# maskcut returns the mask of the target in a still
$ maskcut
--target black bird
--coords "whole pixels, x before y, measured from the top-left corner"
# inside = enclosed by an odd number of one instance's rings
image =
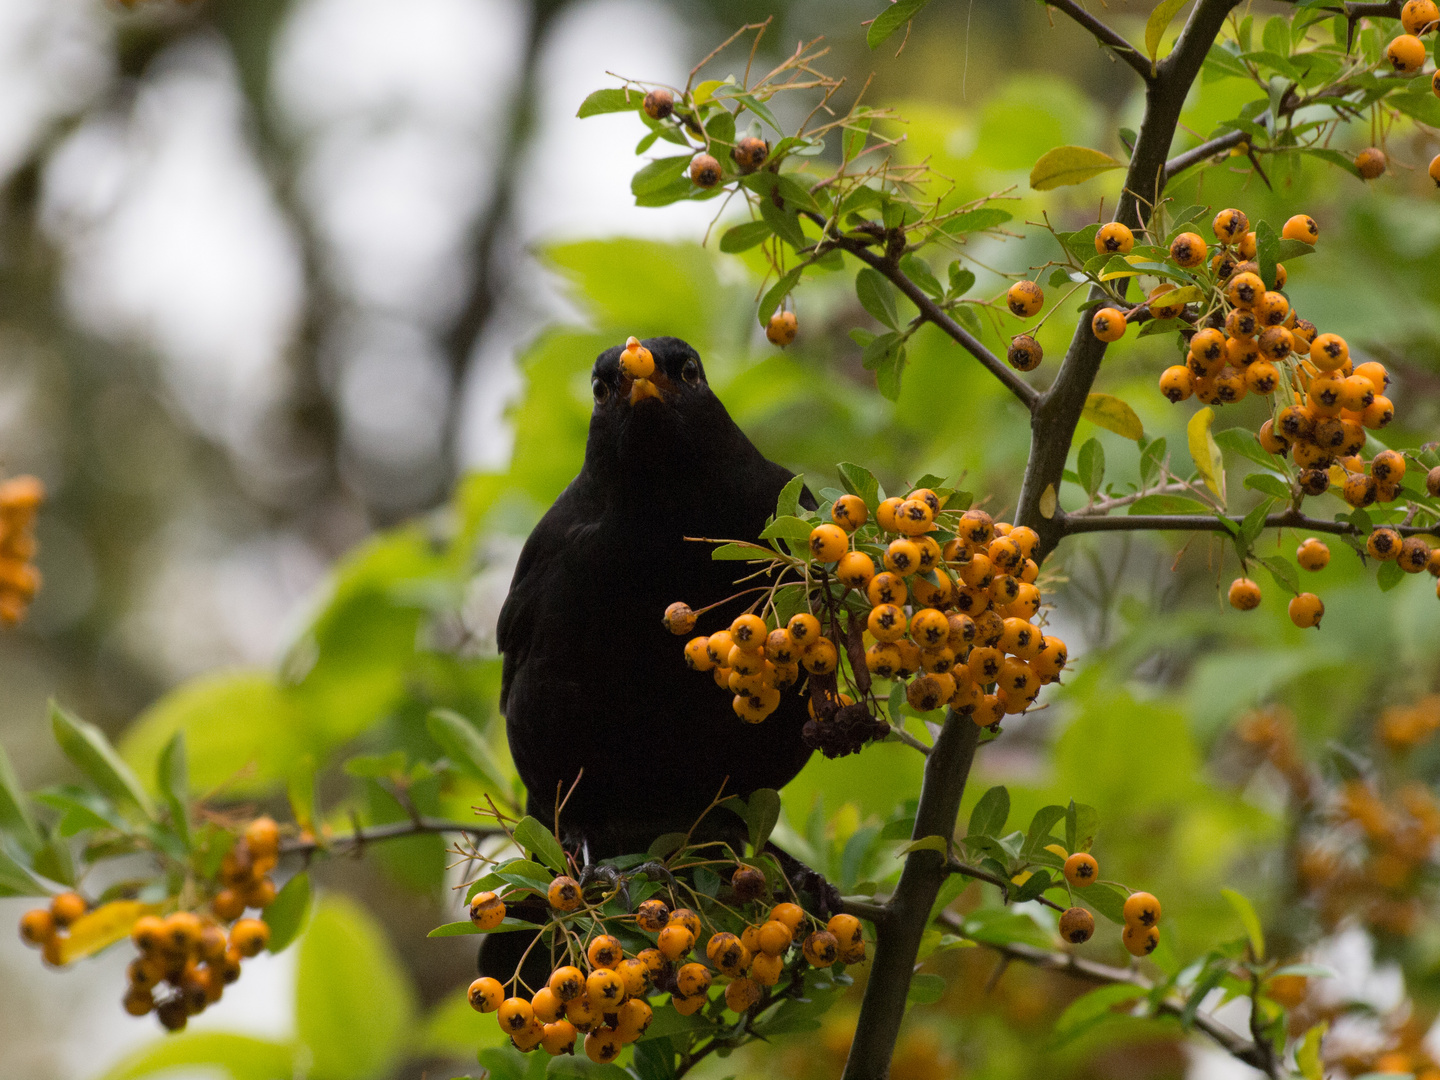
[[[501,699],[513,759],[528,792],[528,812],[553,828],[558,795],[570,792],[559,821],[561,837],[588,862],[629,852],[641,852],[661,833],[687,830],[719,792],[744,796],[762,787],[780,788],[800,771],[812,752],[801,736],[807,717],[805,701],[794,689],[784,693],[780,707],[759,725],[744,724],[732,711],[730,694],[683,663],[683,638],[672,635],[661,622],[667,604],[681,599],[697,610],[739,592],[733,580],[749,569],[745,564],[711,560],[712,545],[685,540],[689,536],[755,541],[792,472],[764,457],[731,418],[707,383],[701,359],[692,347],[675,337],[645,339],[657,367],[651,379],[637,381],[621,371],[619,346],[600,354],[592,373],[594,403],[583,468],[527,538],[499,619],[497,640],[504,657]],[[754,593],[702,615],[695,634],[722,630],[753,601]],[[716,829],[741,825],[736,816],[720,809],[711,813]]]

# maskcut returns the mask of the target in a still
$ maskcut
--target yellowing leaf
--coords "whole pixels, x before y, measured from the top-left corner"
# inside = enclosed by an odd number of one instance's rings
[[[1255,960],[1263,961],[1265,954],[1265,943],[1261,923],[1253,905],[1249,899],[1235,890],[1221,889],[1220,892],[1235,911],[1243,925]]]
[[[1200,302],[1205,294],[1196,286],[1183,286],[1178,289],[1163,294],[1163,298],[1167,304]]]
[[[1108,281],[1122,278],[1139,277],[1142,271],[1134,270],[1115,270],[1101,273],[1098,277],[1100,281]]]
[[[1184,7],[1188,0],[1163,0],[1152,11],[1147,21],[1145,34],[1146,50],[1152,61],[1152,71],[1158,58],[1158,52],[1164,33],[1180,10]]]
[[[1014,885],[1022,886],[1033,876],[1033,872],[1026,870],[1012,876],[1011,880]]]
[[[1038,508],[1041,516],[1047,520],[1053,519],[1058,508],[1058,498],[1056,487],[1052,482],[1045,488],[1040,498]]]
[[[1047,152],[1035,163],[1030,176],[1030,186],[1037,191],[1049,190],[1057,187],[1078,184],[1110,170],[1122,168],[1122,163],[1103,152],[1080,146],[1061,146]]]
[[[1144,436],[1143,424],[1131,406],[1119,398],[1108,394],[1092,393],[1087,396],[1086,403],[1082,411],[1082,417],[1105,429],[1137,442]]]
[[[134,923],[143,915],[159,912],[161,906],[132,900],[118,900],[100,906],[82,916],[71,925],[68,937],[62,938],[60,948],[61,962],[66,964],[95,953],[129,936]]]
[[[1057,843],[1046,845],[1044,849],[1062,859],[1068,859],[1070,853],[1064,846]]]
[[[948,852],[949,844],[943,836],[932,835],[911,842],[897,852],[897,857],[917,850],[933,850],[943,854]]]
[[[1206,406],[1193,415],[1187,425],[1188,447],[1197,470],[1206,485],[1220,499],[1222,506],[1225,502],[1225,482],[1222,453],[1212,434],[1214,410]]]
[[[716,90],[726,83],[722,80],[709,80],[703,82],[696,87],[693,93],[693,99],[696,105],[703,105],[711,100]]]
[[[1308,1029],[1296,1054],[1296,1064],[1305,1080],[1325,1080],[1320,1057],[1321,1042],[1328,1030],[1328,1021],[1324,1021]]]

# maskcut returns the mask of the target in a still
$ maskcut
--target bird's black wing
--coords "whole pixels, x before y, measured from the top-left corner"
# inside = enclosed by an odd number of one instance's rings
[[[525,662],[544,603],[540,598],[562,552],[599,527],[604,504],[595,494],[587,475],[582,471],[560,496],[535,527],[522,549],[506,599],[502,606],[497,623],[497,646],[503,657],[500,705],[502,713],[507,712],[509,692],[516,670]]]

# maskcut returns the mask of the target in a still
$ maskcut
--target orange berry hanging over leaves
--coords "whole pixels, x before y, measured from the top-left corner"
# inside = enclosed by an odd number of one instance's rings
[[[1435,28],[1435,24],[1440,21],[1440,7],[1432,0],[1407,0],[1401,11],[1401,22],[1407,34],[1418,36]]]
[[[1043,349],[1035,339],[1028,335],[1019,335],[1013,338],[1007,351],[1007,361],[1016,370],[1024,372],[1032,371],[1039,366],[1043,358]]]
[[[1122,942],[1127,950],[1132,956],[1141,957],[1148,955],[1157,947],[1159,940],[1159,931],[1157,927],[1147,927],[1136,924],[1127,924],[1122,934]]]
[[[1208,247],[1201,236],[1191,232],[1185,232],[1178,235],[1172,242],[1170,248],[1170,256],[1181,268],[1193,268],[1202,265],[1208,257]]]
[[[1073,944],[1082,944],[1090,939],[1094,931],[1094,919],[1091,913],[1083,907],[1073,906],[1063,912],[1059,921],[1059,931],[1062,938]]]
[[[1228,594],[1229,604],[1238,610],[1247,611],[1255,609],[1261,603],[1261,591],[1259,585],[1251,579],[1241,577],[1232,582]]]
[[[1166,369],[1162,374],[1159,383],[1160,390],[1165,397],[1173,403],[1178,403],[1191,397],[1194,389],[1192,373],[1184,365],[1175,365]]]
[[[766,338],[773,344],[782,348],[792,344],[798,333],[798,319],[793,311],[779,311],[773,314],[766,327]]]
[[[672,114],[674,105],[674,97],[671,91],[662,88],[658,88],[648,92],[645,96],[643,102],[644,113],[651,119],[657,121],[665,119]]]
[[[553,970],[546,986],[556,998],[566,1003],[576,1000],[585,990],[585,979],[580,969],[572,965],[566,965]]]
[[[643,346],[638,338],[632,336],[627,339],[626,346],[620,357],[620,366],[623,373],[634,379],[648,379],[654,374],[655,364],[652,353]]]
[[[769,155],[770,147],[765,140],[753,136],[740,139],[732,151],[731,157],[743,172],[752,172],[761,167]]]
[[[667,607],[661,620],[668,631],[677,636],[689,633],[694,627],[696,623],[696,615],[686,603],[677,601]]]
[[[1407,33],[1394,38],[1386,48],[1386,57],[1393,70],[1400,74],[1411,74],[1420,70],[1425,63],[1426,53],[1424,44],[1419,37]]]
[[[1123,906],[1122,915],[1127,925],[1138,925],[1144,927],[1156,926],[1160,920],[1161,908],[1158,899],[1148,892],[1135,892],[1128,897]]]
[[[489,977],[482,977],[475,980],[470,984],[467,994],[470,1006],[478,1012],[487,1013],[496,1011],[502,1003],[504,991],[502,984],[496,979]]]
[[[1313,245],[1317,242],[1319,233],[1318,225],[1314,219],[1308,215],[1294,215],[1286,221],[1282,229],[1282,234],[1284,238],[1298,241]]]
[[[1063,873],[1067,881],[1072,887],[1081,888],[1088,886],[1098,879],[1098,862],[1089,854],[1081,851],[1068,856],[1063,867]]]
[[[471,901],[469,907],[469,916],[472,923],[482,931],[491,931],[505,919],[506,909],[505,903],[493,892],[485,891],[477,894]]]
[[[849,588],[864,589],[873,579],[875,572],[873,560],[865,552],[853,551],[844,555],[836,565],[836,577]]]
[[[1318,596],[1307,592],[1300,594],[1290,601],[1288,609],[1291,620],[1297,626],[1303,628],[1318,627],[1324,614],[1324,605]]]
[[[607,934],[601,934],[592,939],[586,954],[593,968],[614,968],[623,958],[623,947],[617,938]]]
[[[561,875],[551,882],[547,891],[547,899],[551,907],[557,911],[568,912],[578,909],[583,903],[582,891],[578,882],[569,876]]]
[[[1104,342],[1111,343],[1119,340],[1124,336],[1126,325],[1126,319],[1124,313],[1113,307],[1102,307],[1092,316],[1091,327],[1095,337]]]
[[[1354,163],[1362,178],[1366,180],[1376,179],[1385,172],[1388,164],[1386,156],[1383,151],[1375,147],[1370,147],[1359,152],[1356,156]]]
[[[1212,228],[1217,239],[1223,244],[1233,244],[1242,238],[1249,230],[1249,223],[1248,218],[1242,211],[1232,208],[1221,210],[1214,218]]]
[[[720,163],[710,154],[703,153],[698,155],[692,160],[689,170],[689,176],[694,184],[703,189],[709,189],[715,187],[720,181],[722,177],[722,171]]]
[[[1324,569],[1330,560],[1330,552],[1328,546],[1317,538],[1312,537],[1306,539],[1297,549],[1296,555],[1297,561],[1303,569],[1314,572]]]
[[[863,499],[856,495],[846,494],[836,500],[832,509],[832,521],[848,532],[852,532],[864,525],[868,519],[868,509]]]
[[[1095,247],[1098,254],[1127,254],[1133,249],[1135,242],[1134,234],[1128,226],[1118,222],[1110,222],[1100,228],[1095,237]]]
[[[735,618],[728,630],[735,645],[746,651],[757,652],[763,649],[767,639],[767,628],[763,619],[753,614],[746,614]]]
[[[813,556],[822,563],[837,563],[849,550],[849,535],[838,525],[827,523],[815,527],[811,532],[809,538],[809,546]]]
[[[1025,318],[1032,317],[1040,311],[1044,302],[1043,289],[1033,281],[1023,280],[1013,284],[1007,291],[1007,304],[1012,313],[1018,317]]]

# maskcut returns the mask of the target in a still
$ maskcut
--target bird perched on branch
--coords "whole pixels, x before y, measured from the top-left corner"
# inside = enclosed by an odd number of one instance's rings
[[[561,837],[588,861],[643,850],[661,833],[687,830],[719,792],[744,796],[759,788],[779,788],[798,773],[812,753],[801,738],[807,710],[799,694],[787,694],[779,708],[760,724],[743,723],[707,677],[686,668],[681,641],[661,624],[666,605],[681,599],[697,611],[739,592],[737,563],[711,560],[712,546],[686,537],[755,541],[792,473],[765,458],[738,427],[708,385],[699,354],[683,340],[663,336],[644,341],[656,368],[647,379],[622,372],[620,346],[601,353],[591,374],[594,403],[583,468],[533,530],[523,549],[497,626],[503,659],[501,699],[513,759],[528,792],[528,812],[553,827],[558,799],[569,793],[559,820]],[[755,601],[753,592],[702,614],[697,632],[721,630]]]

